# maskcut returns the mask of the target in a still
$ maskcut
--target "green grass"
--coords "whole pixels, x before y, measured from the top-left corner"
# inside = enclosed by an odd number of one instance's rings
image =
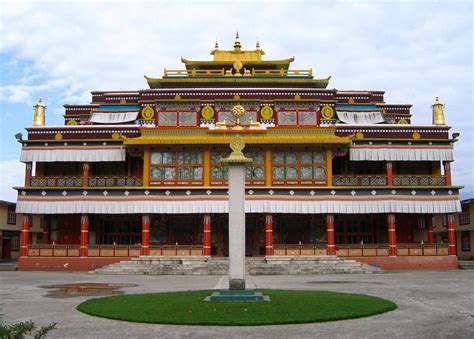
[[[245,326],[323,322],[364,317],[382,313],[396,309],[396,304],[392,302],[381,298],[365,295],[318,291],[262,290],[263,294],[271,296],[271,302],[203,302],[204,298],[214,292],[210,290],[127,295],[90,299],[77,306],[78,311],[94,316],[118,320],[147,323],[190,325],[226,325]]]

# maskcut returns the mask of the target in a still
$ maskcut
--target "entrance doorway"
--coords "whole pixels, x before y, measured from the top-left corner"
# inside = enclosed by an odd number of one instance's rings
[[[12,242],[11,244],[11,239],[3,239],[2,242],[2,259],[10,259],[11,257],[11,248]]]

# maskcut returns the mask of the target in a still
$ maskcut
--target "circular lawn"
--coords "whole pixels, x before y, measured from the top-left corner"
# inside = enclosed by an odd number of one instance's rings
[[[381,298],[366,295],[319,291],[265,290],[258,290],[271,298],[271,302],[204,302],[204,298],[214,292],[210,290],[125,295],[90,299],[78,305],[77,309],[82,312],[94,316],[118,320],[147,323],[186,325],[216,325],[243,326],[289,324],[322,322],[365,317],[393,310],[397,307],[395,303]]]

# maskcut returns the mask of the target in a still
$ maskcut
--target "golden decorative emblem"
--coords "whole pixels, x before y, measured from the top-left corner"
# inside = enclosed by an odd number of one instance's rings
[[[398,123],[399,124],[408,124],[408,121],[405,119],[403,118],[399,120]]]
[[[202,117],[207,120],[208,120],[213,118],[215,112],[213,107],[211,106],[206,106],[202,109],[201,113]]]
[[[236,105],[232,107],[231,111],[234,116],[236,119],[236,126],[233,127],[233,129],[243,129],[243,127],[241,125],[240,118],[245,114],[245,110],[243,106],[239,105]]]
[[[419,140],[421,137],[420,133],[419,132],[415,132],[412,134],[412,138],[415,140]]]
[[[143,119],[147,120],[151,120],[154,116],[155,113],[153,107],[149,106],[145,106],[147,107],[144,107],[141,114],[142,114]]]
[[[353,104],[355,102],[353,98],[350,98],[348,101],[349,104]]]
[[[67,125],[77,125],[77,121],[73,119],[69,120],[68,119]]]
[[[233,67],[238,73],[240,70],[241,68],[242,70],[243,64],[241,61],[238,60],[233,63]]]
[[[240,95],[236,94],[235,94],[233,98],[235,99],[233,100],[240,100]]]
[[[117,140],[120,138],[120,134],[118,132],[114,132],[112,135],[112,139]]]
[[[119,103],[122,104],[126,104],[127,102],[127,100],[122,98]]]
[[[274,111],[272,107],[268,106],[264,106],[261,110],[260,114],[263,119],[271,119],[273,117]]]
[[[331,119],[333,117],[334,113],[334,109],[330,106],[324,106],[321,110],[321,116],[325,119]]]
[[[297,94],[294,96],[294,100],[297,101],[301,100],[301,96]]]
[[[57,133],[54,138],[58,141],[63,139],[63,137],[61,133]]]
[[[232,139],[230,143],[230,148],[234,151],[232,152],[241,153],[242,151],[245,147],[245,143],[243,139],[238,135]]]
[[[177,101],[181,100],[181,96],[179,95],[175,95],[175,100]]]
[[[364,134],[361,132],[357,132],[355,136],[356,136],[356,139],[363,139],[364,138]]]

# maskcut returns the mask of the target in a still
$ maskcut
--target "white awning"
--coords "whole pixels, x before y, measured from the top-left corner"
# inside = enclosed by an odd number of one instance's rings
[[[453,148],[452,146],[407,146],[375,145],[356,145],[350,147],[350,160],[355,161],[454,161]]]
[[[88,121],[95,123],[108,124],[114,124],[135,121],[139,113],[135,111],[133,112],[116,112],[110,113],[98,112],[94,112]]]
[[[353,125],[367,125],[380,123],[385,122],[385,118],[382,112],[378,111],[356,111],[358,112],[350,111],[341,111],[337,110],[336,112],[339,120],[345,123]]]
[[[94,162],[117,161],[125,161],[126,154],[125,149],[121,146],[110,146],[106,147],[92,146],[86,146],[82,147],[78,146],[59,146],[57,147],[24,147],[21,152],[20,159],[21,162]]]
[[[461,205],[458,196],[423,199],[405,197],[397,199],[388,196],[352,201],[344,199],[330,198],[311,201],[304,200],[267,199],[249,200],[245,202],[245,213],[283,213],[306,214],[325,214],[329,213],[344,214],[393,213],[415,213],[432,214],[455,213],[461,211]],[[83,213],[104,214],[175,214],[228,213],[228,200],[199,200],[159,201],[145,198],[139,199],[107,199],[89,198],[58,199],[52,200],[45,198],[36,198],[31,200],[26,197],[19,196],[16,209],[16,213],[39,214],[79,214]]]

